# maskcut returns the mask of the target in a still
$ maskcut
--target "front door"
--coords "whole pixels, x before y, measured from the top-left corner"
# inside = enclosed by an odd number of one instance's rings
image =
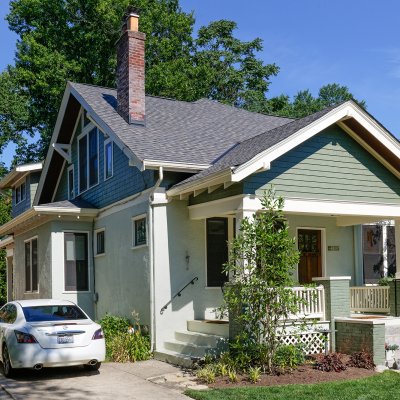
[[[307,229],[298,229],[298,249],[301,253],[298,269],[299,284],[305,284],[312,283],[312,277],[322,277],[321,250],[321,230]]]

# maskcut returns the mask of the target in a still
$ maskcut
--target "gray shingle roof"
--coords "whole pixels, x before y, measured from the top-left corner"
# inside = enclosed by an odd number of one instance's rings
[[[112,89],[82,84],[70,83],[87,104],[103,121],[140,160],[153,160],[197,164],[213,164],[224,154],[239,143],[267,131],[289,123],[291,119],[271,116],[250,112],[205,99],[194,102],[186,102],[150,96],[146,96],[146,126],[130,125],[116,112],[116,90]]]
[[[238,166],[250,160],[258,154],[271,147],[294,134],[300,130],[323,116],[332,110],[338,107],[340,105],[336,105],[297,120],[292,120],[291,122],[248,139],[238,144],[225,154],[209,168],[198,173],[173,186],[175,187],[204,178],[218,172],[228,168]]]

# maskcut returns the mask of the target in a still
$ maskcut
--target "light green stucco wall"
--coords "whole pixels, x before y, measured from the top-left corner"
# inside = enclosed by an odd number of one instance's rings
[[[353,227],[340,227],[336,226],[336,219],[333,217],[321,217],[293,215],[287,215],[290,228],[290,233],[292,237],[296,237],[298,228],[319,228],[324,229],[322,233],[322,256],[323,272],[324,276],[352,276],[351,286],[355,284],[356,269],[354,245],[354,236]],[[328,251],[328,246],[335,246],[339,247],[339,251]],[[294,278],[297,279],[297,268],[296,266]]]
[[[379,162],[348,135],[337,126],[332,126],[272,162],[270,170],[253,175],[244,181],[244,193],[262,195],[263,191],[272,184],[279,194],[287,198],[314,198],[338,200],[372,202],[400,204],[400,181]]]
[[[13,299],[24,299],[47,298],[51,298],[52,293],[51,282],[52,275],[51,266],[51,258],[52,254],[51,249],[51,223],[47,223],[20,235],[15,235],[15,240],[13,274]],[[38,271],[39,293],[25,293],[25,241],[36,236],[38,237]]]

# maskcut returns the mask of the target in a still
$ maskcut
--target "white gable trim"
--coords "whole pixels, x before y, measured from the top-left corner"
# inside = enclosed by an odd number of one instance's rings
[[[331,111],[317,120],[275,145],[258,154],[250,160],[236,168],[232,172],[231,179],[235,182],[241,181],[248,176],[262,169],[264,169],[273,161],[302,143],[306,141],[331,125],[349,118],[353,118],[365,128],[389,150],[398,157],[400,163],[400,144],[367,114],[352,102],[346,102]],[[358,142],[365,147],[365,142]],[[371,155],[376,157],[376,153]],[[366,150],[371,152],[369,148]]]

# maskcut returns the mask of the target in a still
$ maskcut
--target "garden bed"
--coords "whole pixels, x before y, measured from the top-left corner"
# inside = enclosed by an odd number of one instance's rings
[[[289,373],[278,375],[261,375],[260,380],[256,383],[251,383],[246,376],[238,375],[238,382],[234,383],[229,382],[228,377],[217,377],[216,382],[208,385],[211,388],[243,387],[244,386],[268,386],[294,384],[307,384],[345,380],[357,379],[371,376],[378,373],[373,370],[369,370],[360,368],[348,367],[345,371],[339,372],[325,372],[317,370],[311,365],[303,365]]]

